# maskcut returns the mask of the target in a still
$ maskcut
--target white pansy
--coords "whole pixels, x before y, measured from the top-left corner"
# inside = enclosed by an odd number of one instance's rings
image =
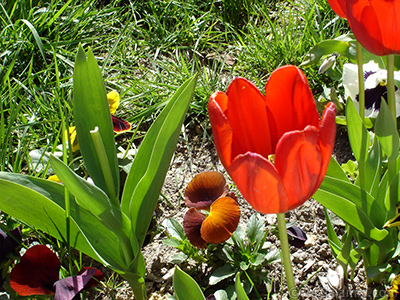
[[[378,64],[373,61],[371,61],[363,65],[364,81],[366,97],[365,102],[365,117],[376,118],[379,112],[380,103],[382,95],[386,98],[386,93],[387,71],[379,68]],[[358,96],[358,69],[356,64],[346,63],[343,67],[343,84],[345,91],[345,99],[351,98],[358,110],[359,109]],[[396,113],[397,117],[400,116],[400,89],[396,89],[395,95],[396,99]],[[400,81],[400,71],[396,71],[394,75],[395,80]]]

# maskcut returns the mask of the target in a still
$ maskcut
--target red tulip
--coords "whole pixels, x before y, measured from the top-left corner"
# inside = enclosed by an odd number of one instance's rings
[[[295,66],[284,66],[273,72],[266,86],[266,96],[262,95],[252,83],[243,78],[237,78],[232,81],[226,93],[216,92],[210,97],[208,108],[215,144],[219,158],[245,199],[252,205],[254,209],[262,213],[282,213],[297,207],[310,198],[320,185],[327,170],[333,148],[336,128],[335,123],[336,109],[333,103],[328,104],[320,121],[314,100],[306,78],[302,72]]]
[[[328,0],[328,2],[334,12],[340,17],[345,19],[347,18],[346,9],[346,0]]]
[[[331,7],[340,17],[347,18],[350,26],[356,38],[365,49],[374,54],[380,56],[392,54],[400,54],[400,1],[394,0],[328,0]]]
[[[392,54],[400,54],[400,1],[396,0],[353,0],[351,1],[345,1],[348,14],[347,15],[349,24],[356,38],[364,48],[376,55],[382,56]]]

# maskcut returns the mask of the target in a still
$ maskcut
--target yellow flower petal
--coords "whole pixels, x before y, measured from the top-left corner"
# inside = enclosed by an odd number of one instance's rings
[[[120,102],[120,98],[118,92],[114,91],[112,91],[108,93],[107,96],[108,101],[111,115],[114,115],[118,107]]]
[[[57,175],[52,175],[48,177],[48,180],[56,182],[61,183],[61,182]]]
[[[210,213],[207,218],[203,221],[200,232],[203,239],[209,243],[217,244],[226,241],[232,234],[236,229],[238,225],[240,217],[240,210],[238,205],[236,201],[229,197],[221,197],[211,205]]]

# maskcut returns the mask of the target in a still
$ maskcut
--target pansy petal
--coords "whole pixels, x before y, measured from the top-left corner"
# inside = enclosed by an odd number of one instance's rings
[[[12,230],[7,234],[0,229],[0,263],[6,255],[10,252],[13,252],[20,244],[20,242],[17,242],[22,240],[22,235],[21,226],[18,226],[18,227]]]
[[[236,184],[239,190],[245,199],[254,209],[263,214],[278,213],[286,212],[289,208],[288,203],[288,198],[280,176],[272,163],[260,155],[255,153],[249,152],[243,155],[239,155],[232,163],[228,170],[232,179]]]
[[[119,95],[118,92],[114,91],[112,91],[107,94],[107,98],[109,105],[111,115],[114,115],[119,105],[120,101]]]
[[[188,207],[193,207],[199,209],[208,209],[213,202],[222,196],[226,195],[228,191],[228,186],[226,182],[225,177],[220,172],[214,171],[209,172],[203,172],[196,175],[190,182],[186,188],[184,194],[185,202]]]
[[[82,274],[75,276],[70,276],[63,279],[59,280],[55,283],[55,288],[56,292],[55,293],[54,300],[71,300],[81,291],[87,286],[92,279],[96,272],[96,268],[91,268],[86,270]]]
[[[183,227],[186,235],[192,245],[199,248],[203,248],[205,247],[207,243],[201,236],[200,231],[202,224],[206,217],[206,216],[201,213],[196,209],[194,208],[190,208],[185,214],[183,218]]]
[[[130,123],[126,121],[121,119],[114,116],[112,116],[112,118],[113,128],[114,132],[119,133],[123,132],[128,131],[132,128],[131,127]]]
[[[281,177],[286,191],[289,198],[289,210],[293,209],[304,203],[315,191],[315,187],[321,176],[322,160],[322,154],[319,145],[319,129],[313,126],[309,126],[303,131],[294,131],[284,134],[277,146],[277,153],[275,157],[275,166]]]
[[[209,118],[211,123],[215,146],[219,157],[222,163],[226,169],[231,163],[232,159],[232,140],[233,136],[232,129],[226,116],[225,113],[227,109],[227,103],[228,99],[225,93],[221,92],[217,92],[211,95],[208,105]]]
[[[104,279],[105,276],[106,275],[96,268],[92,267],[82,267],[84,268],[80,271],[79,271],[77,275],[82,275],[85,271],[94,269],[93,270],[96,272],[92,275],[91,276],[92,278],[84,288],[84,289],[88,289],[93,287],[97,285],[100,281]]]
[[[227,197],[221,197],[211,205],[210,215],[205,219],[201,227],[201,235],[203,239],[209,243],[217,244],[226,241],[232,234],[236,229],[238,225],[240,217],[240,211],[239,207],[237,203],[234,199]]]
[[[273,152],[269,132],[269,125],[265,101],[265,97],[261,93],[251,82],[243,78],[235,78],[230,84],[226,93],[228,97],[228,106],[226,114],[232,128],[233,133],[232,150],[233,158],[248,151],[261,154],[266,157]]]
[[[278,142],[284,133],[296,130],[303,130],[307,125],[318,126],[319,118],[314,99],[306,78],[300,69],[294,66],[284,66],[274,71],[267,83],[266,88],[266,100],[268,108],[268,113],[272,143],[276,146]],[[260,131],[260,127],[256,130]]]
[[[21,258],[20,262],[15,266],[11,272],[10,279],[10,285],[20,296],[43,295],[54,294],[54,289],[53,285],[59,278],[60,262],[55,253],[54,253],[44,245],[35,245],[27,250]]]

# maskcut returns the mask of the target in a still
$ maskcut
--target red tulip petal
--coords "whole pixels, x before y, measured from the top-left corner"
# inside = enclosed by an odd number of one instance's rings
[[[82,275],[85,271],[90,270],[94,270],[95,272],[92,276],[91,280],[88,283],[84,288],[84,289],[88,289],[93,287],[97,285],[100,281],[104,279],[105,275],[105,274],[101,272],[101,271],[94,267],[82,267],[84,268],[80,271],[79,271],[77,275]]]
[[[346,0],[328,0],[328,2],[334,12],[340,17],[345,19],[347,18],[346,9]]]
[[[275,147],[284,133],[296,130],[303,130],[307,125],[318,126],[319,117],[314,99],[306,78],[299,68],[292,66],[284,66],[274,71],[267,83],[266,88],[266,97],[270,127],[272,143]],[[255,129],[259,131],[262,127]]]
[[[208,209],[213,202],[222,196],[226,195],[228,191],[228,186],[226,182],[225,177],[220,172],[213,171],[209,172],[203,172],[196,175],[190,182],[186,188],[184,196],[185,198],[185,202],[188,207],[193,207],[199,209]]]
[[[335,120],[336,114],[336,107],[334,103],[330,102],[324,110],[322,117],[320,121],[319,138],[319,146],[321,150],[322,156],[322,160],[321,173],[314,192],[318,189],[325,175],[329,165],[334,145],[336,133],[336,124]]]
[[[277,213],[281,213],[288,210],[288,198],[280,176],[272,163],[260,155],[255,153],[249,152],[243,155],[239,155],[232,163],[228,171],[233,180],[241,193],[246,200],[254,209],[264,214]]]
[[[232,234],[236,229],[238,225],[240,217],[240,211],[239,207],[237,203],[234,199],[227,197],[221,197],[211,205],[210,215],[205,219],[201,227],[201,235],[203,239],[209,243],[217,244],[226,241]]]
[[[70,276],[63,279],[59,280],[55,283],[55,287],[56,291],[55,293],[54,300],[71,300],[81,291],[88,285],[93,278],[92,277],[96,274],[97,268],[90,268],[86,270],[81,274],[76,276]]]
[[[114,116],[110,116],[112,117],[113,127],[114,132],[120,133],[121,132],[128,131],[132,128],[131,127],[130,123],[126,121],[121,119]]]
[[[316,185],[320,180],[322,164],[322,154],[319,145],[319,130],[313,126],[309,126],[303,131],[295,131],[286,133],[278,143],[275,158],[275,166],[281,176],[286,191],[289,198],[289,210],[293,209],[302,204],[314,193]]]
[[[54,284],[59,278],[60,262],[56,254],[43,245],[35,245],[27,250],[25,254],[21,258],[20,262],[15,266],[11,272],[10,279],[10,285],[20,296],[43,295],[54,294]]]
[[[391,54],[400,54],[400,26],[399,22],[400,18],[400,1],[392,1],[382,0],[378,1],[364,0],[359,0],[355,1],[347,1],[348,20],[351,28],[356,38],[364,48],[373,53],[380,56]]]
[[[227,103],[228,99],[225,93],[221,92],[215,92],[210,98],[208,105],[209,118],[211,123],[215,146],[219,157],[226,170],[233,160],[232,155],[232,137],[233,135],[231,126],[225,114],[227,109]]]
[[[228,102],[228,108],[226,114],[233,131],[232,148],[232,156],[233,158],[240,154],[244,154],[249,151],[262,155],[265,157],[273,153],[269,132],[269,126],[265,98],[253,84],[244,78],[237,78],[232,81],[227,90]]]
[[[183,227],[186,235],[192,245],[199,248],[203,248],[206,246],[207,242],[201,237],[200,230],[203,222],[206,218],[207,217],[194,208],[190,208],[185,214],[183,220]]]

